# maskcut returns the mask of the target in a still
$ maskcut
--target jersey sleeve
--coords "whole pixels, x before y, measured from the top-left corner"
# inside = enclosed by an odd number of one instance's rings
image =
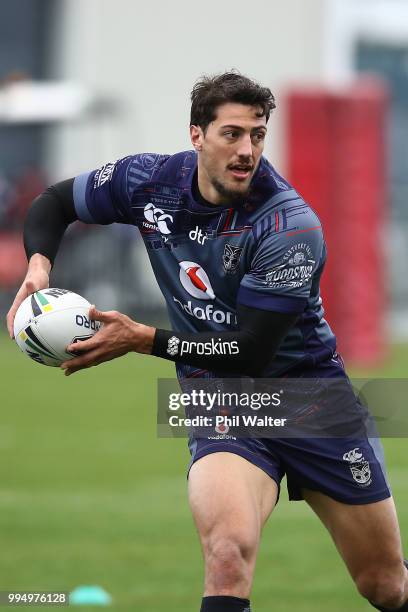
[[[92,224],[132,223],[131,212],[131,203],[134,190],[143,186],[143,184],[151,182],[157,171],[169,156],[154,154],[145,153],[126,157],[106,164],[100,168],[80,175],[74,179],[73,192],[75,209],[78,217],[81,221]]]
[[[291,231],[267,233],[256,245],[249,270],[242,278],[238,294],[237,302],[250,307],[289,313],[301,313],[307,304],[312,285],[314,274],[322,262],[324,240],[319,220],[314,216],[308,217],[301,228]]]

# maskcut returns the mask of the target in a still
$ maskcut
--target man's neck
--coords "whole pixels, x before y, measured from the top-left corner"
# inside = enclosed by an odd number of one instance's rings
[[[199,182],[197,174],[194,177],[192,185],[192,190],[194,198],[197,202],[198,203],[204,206],[213,207],[217,207],[222,205],[218,203],[214,203],[208,200],[203,194],[200,188]]]
[[[198,183],[197,187],[200,195],[207,204],[211,206],[218,206],[228,204],[225,197],[222,196],[211,183],[205,171],[199,163],[197,175]]]

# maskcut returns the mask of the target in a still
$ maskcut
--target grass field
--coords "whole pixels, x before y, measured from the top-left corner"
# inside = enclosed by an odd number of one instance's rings
[[[202,562],[197,538],[187,506],[185,468],[188,458],[185,440],[156,439],[156,377],[173,377],[173,365],[160,360],[133,355],[67,378],[57,369],[45,368],[29,361],[5,335],[0,336],[1,408],[0,430],[1,474],[0,512],[1,532],[0,590],[71,590],[80,584],[99,584],[113,596],[112,609],[145,612],[197,612],[201,598]],[[284,488],[281,500],[265,531],[259,557],[252,600],[255,612],[311,612],[317,610],[335,612],[373,610],[357,594],[328,536],[305,503],[288,503]],[[405,542],[408,537],[408,471],[407,440],[386,440],[385,444],[390,476],[398,506]],[[388,366],[374,375],[405,376],[408,370],[408,346],[395,349]]]

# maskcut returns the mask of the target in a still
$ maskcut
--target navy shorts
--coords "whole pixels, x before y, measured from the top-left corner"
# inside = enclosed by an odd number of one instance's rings
[[[209,454],[217,452],[230,452],[243,457],[266,472],[278,484],[279,490],[282,478],[286,475],[289,500],[302,500],[302,488],[321,492],[340,502],[350,504],[366,504],[382,500],[392,495],[387,481],[382,445],[378,437],[344,437],[339,438],[272,438],[266,439],[242,438],[228,439],[190,438],[189,446],[192,457],[189,468],[199,459]],[[336,357],[310,369],[291,373],[290,377],[322,378],[327,377],[347,377],[341,358]]]

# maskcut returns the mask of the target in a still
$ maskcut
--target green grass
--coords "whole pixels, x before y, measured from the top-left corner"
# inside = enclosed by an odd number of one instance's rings
[[[160,360],[132,355],[67,378],[57,369],[46,368],[31,362],[4,336],[0,336],[1,406],[0,431],[0,519],[1,525],[0,590],[71,590],[79,584],[100,584],[113,596],[113,610],[148,612],[196,612],[201,596],[202,562],[196,535],[187,505],[185,468],[188,458],[185,439],[156,439],[156,377],[173,377],[173,365]],[[284,487],[281,500],[265,530],[259,557],[252,600],[255,612],[314,611],[321,608],[330,612],[354,612],[373,609],[358,597],[326,532],[304,503],[288,503]],[[403,534],[408,535],[408,490],[406,440],[385,440],[389,472],[398,506]],[[406,346],[396,348],[387,367],[374,375],[405,376],[408,369],[408,350]]]

